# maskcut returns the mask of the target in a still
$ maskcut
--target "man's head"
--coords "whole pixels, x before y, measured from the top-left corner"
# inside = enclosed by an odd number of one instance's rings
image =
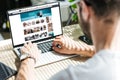
[[[92,37],[93,41],[95,37],[96,38],[98,39],[103,38],[99,36],[103,35],[105,38],[107,31],[109,31],[107,32],[112,31],[110,30],[114,28],[110,27],[107,27],[108,25],[111,26],[111,24],[113,24],[117,18],[118,19],[120,16],[120,0],[81,0],[78,4],[78,13],[80,24],[80,25],[82,28],[85,34],[89,37],[93,36]],[[106,25],[106,28],[105,26]]]

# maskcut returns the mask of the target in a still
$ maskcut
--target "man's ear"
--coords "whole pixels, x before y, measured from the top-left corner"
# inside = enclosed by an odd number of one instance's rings
[[[88,20],[90,15],[89,8],[85,3],[84,1],[81,1],[81,4],[80,2],[82,10],[81,11],[82,16],[85,21],[87,21]]]

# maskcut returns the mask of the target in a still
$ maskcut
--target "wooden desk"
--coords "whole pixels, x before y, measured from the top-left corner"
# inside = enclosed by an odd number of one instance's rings
[[[82,58],[79,56],[76,57],[60,61],[50,64],[36,68],[35,73],[36,76],[38,80],[47,80],[56,73],[68,67],[70,64],[75,65],[84,63],[84,61],[88,58]],[[11,68],[17,70],[17,67],[19,63],[19,61],[13,50],[12,45],[11,39],[7,39],[9,40],[0,41],[0,62],[4,63],[5,64]],[[81,34],[82,35],[84,34],[82,33],[80,28],[79,25],[70,25],[72,26],[67,26],[63,28],[64,35],[70,36],[71,38],[81,43],[82,42],[78,40],[78,38]],[[15,76],[14,76],[9,79],[10,80],[15,80]],[[92,47],[94,46],[90,46],[88,47]],[[86,45],[85,43],[82,44]]]

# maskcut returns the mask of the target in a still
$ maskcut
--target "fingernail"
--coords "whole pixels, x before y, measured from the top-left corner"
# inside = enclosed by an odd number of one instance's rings
[[[51,48],[54,49],[54,47]]]

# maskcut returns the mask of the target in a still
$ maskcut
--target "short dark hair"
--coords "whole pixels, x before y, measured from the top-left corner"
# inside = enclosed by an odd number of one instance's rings
[[[83,1],[87,4],[85,5],[91,6],[95,13],[95,15],[103,17],[110,15],[112,13],[118,13],[119,17],[120,15],[120,0],[85,0]]]

